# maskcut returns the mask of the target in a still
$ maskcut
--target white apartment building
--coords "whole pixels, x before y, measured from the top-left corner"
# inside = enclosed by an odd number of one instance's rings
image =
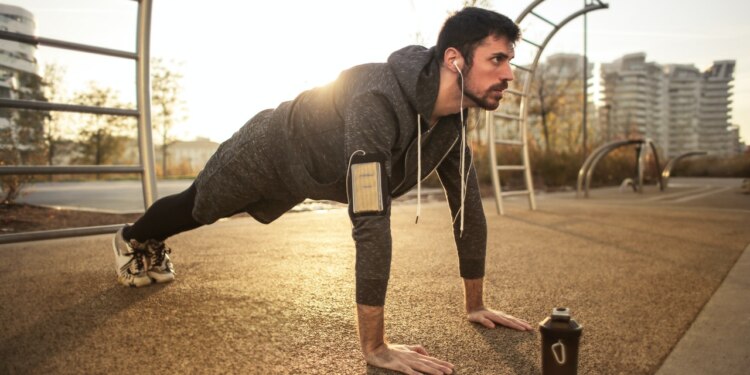
[[[683,152],[700,150],[698,133],[699,125],[699,109],[701,73],[697,68],[691,65],[683,65],[671,64],[664,67],[668,90],[666,99],[667,111],[668,137],[665,142],[656,142],[663,147],[664,154],[667,158],[676,156]]]
[[[700,125],[697,130],[698,138],[698,145],[700,149],[708,150],[718,155],[729,155],[734,153],[738,140],[730,128],[730,106],[732,102],[731,83],[734,78],[733,74],[735,66],[735,60],[714,61],[712,66],[703,74],[701,84],[699,118]]]
[[[12,41],[0,40],[0,98],[6,98],[19,99],[19,94],[29,89],[23,86],[25,76],[31,75],[38,78],[38,67],[36,59],[36,46]],[[0,150],[15,150],[23,153],[31,150],[35,146],[25,143],[23,139],[38,137],[43,134],[22,134],[22,132],[43,132],[42,125],[21,129],[16,125],[18,121],[17,112],[5,110],[0,113]],[[0,30],[5,31],[34,35],[36,28],[33,14],[22,8],[15,6],[0,4]]]
[[[735,62],[731,60],[717,61],[703,73],[694,66],[686,64],[669,64],[663,66],[653,62],[647,62],[644,52],[626,55],[610,64],[602,64],[603,91],[604,97],[603,117],[609,140],[642,137],[651,138],[661,149],[662,154],[668,158],[690,151],[705,151],[713,155],[729,155],[737,153],[742,147],[739,141],[738,132],[730,129],[731,84]]]
[[[741,154],[746,152],[746,147],[745,143],[740,141],[740,130],[739,125],[733,124],[735,125],[730,126],[729,131],[731,133],[730,138],[730,150],[733,150],[733,153],[737,154]]]
[[[668,132],[665,112],[667,105],[666,95],[667,83],[660,65],[652,62],[646,62],[646,57],[644,53],[636,53],[626,55],[610,64],[602,64],[601,72],[605,111],[602,131],[606,135],[602,138],[606,141],[639,137],[647,137],[663,147],[667,142]]]
[[[0,40],[0,65],[3,75],[8,75],[18,72],[24,72],[33,74],[37,74],[36,46],[29,44],[21,43],[13,41]],[[35,34],[36,26],[34,17],[32,13],[20,7],[8,5],[0,4],[0,30],[31,35]]]

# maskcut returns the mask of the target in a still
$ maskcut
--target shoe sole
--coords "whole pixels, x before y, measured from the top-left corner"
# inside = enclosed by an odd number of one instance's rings
[[[156,283],[167,283],[172,282],[175,278],[174,274],[171,274],[155,276],[150,273],[149,272],[148,276],[150,279]]]

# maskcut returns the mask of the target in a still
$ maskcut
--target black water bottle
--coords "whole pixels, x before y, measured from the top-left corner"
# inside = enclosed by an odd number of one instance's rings
[[[577,375],[578,355],[579,344],[583,327],[571,318],[570,310],[567,308],[559,307],[554,309],[551,316],[544,319],[540,324],[540,330],[542,337],[542,375]]]

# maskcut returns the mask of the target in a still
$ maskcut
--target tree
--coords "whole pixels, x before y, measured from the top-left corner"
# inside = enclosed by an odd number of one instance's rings
[[[542,130],[545,152],[552,151],[555,147],[555,135],[559,135],[563,128],[568,129],[566,140],[567,146],[573,146],[574,140],[569,139],[573,131],[570,117],[576,110],[576,99],[580,104],[580,89],[581,75],[579,70],[570,69],[570,65],[563,60],[538,65],[531,89],[532,96],[530,102],[529,115],[538,117]]]
[[[123,135],[127,132],[128,119],[119,116],[101,115],[77,115],[83,125],[79,133],[79,150],[81,155],[76,161],[82,164],[104,165],[113,163],[119,155],[123,152],[127,138]],[[111,89],[98,87],[92,82],[87,91],[74,93],[74,101],[78,104],[99,107],[126,108],[119,100],[117,93]]]
[[[48,101],[57,102],[62,102],[62,81],[66,71],[64,67],[53,63],[45,65],[44,74],[42,82],[42,88],[45,96]],[[48,117],[45,120],[45,135],[44,140],[46,145],[47,155],[47,165],[54,165],[54,160],[57,153],[57,147],[63,139],[62,134],[62,130],[60,122],[61,119],[60,112],[50,112]]]
[[[181,87],[180,82],[183,77],[176,69],[168,67],[162,59],[158,58],[152,61],[152,128],[154,129],[161,141],[162,167],[162,175],[167,177],[168,165],[168,150],[174,139],[170,133],[176,121],[184,119],[184,102],[180,96]]]

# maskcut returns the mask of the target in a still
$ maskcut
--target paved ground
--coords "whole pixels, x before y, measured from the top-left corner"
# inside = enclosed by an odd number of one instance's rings
[[[60,207],[58,208],[121,213],[138,213],[144,211],[144,204],[141,180],[126,181],[93,181],[71,182],[42,182],[31,184],[25,187],[18,202],[41,206]],[[190,186],[193,180],[158,180],[157,185],[158,196],[162,197],[181,192]]]
[[[353,311],[353,245],[345,210],[288,214],[268,227],[246,218],[227,220],[171,239],[179,279],[170,285],[136,289],[121,288],[115,283],[109,236],[102,236],[0,245],[0,373],[114,373],[139,372],[278,374],[391,374],[365,365],[359,353]],[[748,368],[746,339],[749,333],[748,298],[740,299],[735,324],[718,325],[735,333],[703,331],[696,340],[687,337],[702,322],[715,322],[712,297],[726,289],[725,278],[735,284],[735,293],[747,295],[748,274],[730,273],[750,241],[750,195],[742,194],[738,184],[674,185],[665,193],[648,190],[642,195],[610,189],[593,190],[590,199],[575,199],[573,193],[540,195],[536,212],[530,212],[521,198],[506,202],[506,217],[495,216],[493,201],[485,201],[489,230],[486,304],[538,323],[556,306],[568,306],[584,329],[579,370],[581,374],[653,374],[675,357],[670,355],[681,340],[711,342],[706,358],[725,353],[737,371]],[[407,203],[394,207],[392,217],[394,254],[386,311],[386,328],[391,342],[423,344],[433,355],[454,362],[458,374],[540,374],[540,333],[522,333],[504,329],[488,330],[465,322],[461,308],[462,292],[446,203],[432,202],[424,205],[419,225],[414,225],[415,206]]]

